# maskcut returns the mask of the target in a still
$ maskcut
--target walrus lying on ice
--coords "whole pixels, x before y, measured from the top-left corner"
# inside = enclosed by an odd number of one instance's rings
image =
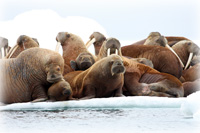
[[[22,52],[17,58],[0,60],[0,102],[7,104],[14,103],[34,101],[34,102],[47,100],[48,98],[47,94],[47,90],[53,82],[54,83],[63,80],[63,76],[62,75],[64,68],[64,61],[60,54],[56,52],[50,50],[39,48],[32,48]]]

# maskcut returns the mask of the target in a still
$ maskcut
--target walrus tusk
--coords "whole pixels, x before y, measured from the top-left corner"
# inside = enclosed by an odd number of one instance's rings
[[[188,60],[184,69],[184,70],[187,69],[188,65],[189,66],[193,56],[193,52],[192,54],[191,52],[188,58]]]
[[[58,42],[57,43],[55,51],[59,53],[59,49],[61,44],[62,43]]]
[[[166,43],[166,47],[175,54],[181,64],[181,65],[184,69],[184,65],[182,61],[173,49],[167,44]]]
[[[1,55],[2,59],[5,55],[3,46],[0,50],[1,50],[1,53],[2,57]]]
[[[23,41],[23,45],[24,51],[26,49]]]
[[[107,52],[107,56],[111,55],[110,54],[110,48],[108,48]]]
[[[118,50],[116,48],[115,53],[117,56],[118,54]]]
[[[111,75],[113,76],[114,74],[115,73],[111,71]]]
[[[8,57],[6,58],[10,58],[19,46],[20,45],[15,45],[10,51],[8,54]]]
[[[86,44],[86,48],[89,48],[91,44],[93,44],[96,40],[94,37],[93,39],[88,41]]]

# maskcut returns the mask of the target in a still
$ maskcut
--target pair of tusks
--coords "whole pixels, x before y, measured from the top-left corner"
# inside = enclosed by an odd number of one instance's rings
[[[107,52],[107,56],[111,55],[110,52],[110,48],[108,48]],[[116,48],[115,53],[117,56],[118,54],[118,50]]]
[[[5,57],[7,58],[11,58],[14,53],[19,46],[17,43],[15,46],[11,48],[7,56]]]
[[[93,39],[88,41],[86,44],[86,48],[89,48],[91,45],[92,44],[97,40],[94,38]]]
[[[188,60],[184,69],[184,70],[187,69],[190,64],[193,57],[193,53],[190,53],[188,59]]]
[[[57,43],[55,51],[59,53],[59,49],[61,44],[62,43],[58,42]]]
[[[14,53],[19,46],[17,43],[13,48],[12,47],[9,53],[8,52],[7,58],[11,58]],[[24,44],[23,42],[23,46],[24,50],[26,49]]]
[[[166,43],[166,47],[175,54],[181,64],[181,66],[185,69],[183,70],[187,69],[191,62],[193,55],[193,53],[190,53],[188,60],[185,66],[184,65],[182,61],[173,49],[167,44]]]

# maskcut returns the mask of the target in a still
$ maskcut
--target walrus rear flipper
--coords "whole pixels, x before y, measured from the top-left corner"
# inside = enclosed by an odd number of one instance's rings
[[[47,98],[40,98],[33,100],[32,103],[39,102],[43,102],[49,99]]]

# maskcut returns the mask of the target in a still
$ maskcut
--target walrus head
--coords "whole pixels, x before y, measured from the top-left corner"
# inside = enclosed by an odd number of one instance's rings
[[[53,83],[57,82],[61,80],[63,80],[63,76],[62,76],[64,69],[64,61],[63,57],[62,60],[58,60],[61,56],[58,54],[53,55],[55,56],[47,57],[49,58],[45,60],[48,60],[45,65],[45,69],[47,76],[47,81],[51,83]]]
[[[70,84],[64,80],[62,80],[58,82],[53,84],[48,90],[48,95],[50,99],[50,100],[61,101],[67,100],[70,95],[72,94],[72,90]]]
[[[63,46],[66,46],[72,43],[73,44],[84,44],[83,40],[78,36],[74,34],[67,32],[59,32],[56,37],[57,45],[56,46],[56,50],[54,50],[58,52],[59,50],[60,44],[63,48]],[[84,46],[86,49],[85,45]]]
[[[158,32],[151,32],[144,43],[144,45],[155,45],[165,47],[168,43],[167,39],[163,36],[160,36],[162,35]]]
[[[119,53],[121,53],[121,49],[120,51],[121,45],[120,43],[117,39],[113,38],[108,38],[104,43],[106,44],[104,44],[106,51],[107,49],[107,56],[111,55],[112,54],[122,55]]]
[[[86,47],[88,48],[92,45],[90,44],[94,44],[95,50],[95,55],[98,55],[100,49],[103,43],[106,39],[106,37],[102,34],[99,32],[94,32],[94,34],[93,32],[89,38],[91,39],[86,43]]]
[[[71,64],[72,69],[77,70],[85,70],[92,66],[95,62],[94,58],[93,57],[90,53],[84,52],[85,53],[80,53],[78,57],[77,56],[76,61],[70,61],[70,66]]]
[[[39,45],[38,41],[34,41],[37,39],[33,38],[35,39],[28,37],[30,36],[23,35],[19,36],[19,38],[17,39],[17,43],[20,47],[24,49],[32,47],[39,47]]]
[[[120,74],[125,72],[125,68],[123,64],[122,58],[120,56],[116,55],[109,55],[111,56],[111,60],[109,62],[111,66],[111,72],[112,76],[115,75]]]
[[[30,37],[25,35],[20,35],[22,36],[19,36],[17,40],[17,44],[11,48],[8,54],[7,53],[7,58],[13,58],[17,57],[20,53],[26,49],[34,47],[39,47],[39,43],[34,40],[34,39]]]
[[[47,66],[46,66],[47,80],[48,82],[53,83],[57,82],[63,79],[62,72],[60,66],[59,66],[56,64],[51,64]]]

